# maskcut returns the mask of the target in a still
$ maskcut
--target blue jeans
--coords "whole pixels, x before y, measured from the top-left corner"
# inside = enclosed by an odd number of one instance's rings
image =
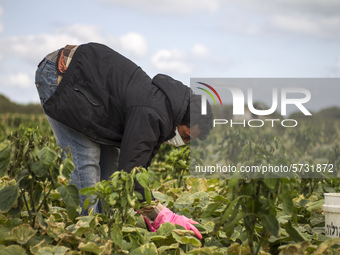
[[[113,146],[99,144],[89,139],[80,133],[47,116],[47,117],[56,139],[57,145],[64,149],[69,146],[70,148],[75,169],[71,176],[71,183],[76,185],[79,190],[88,187],[94,187],[96,183],[102,180],[106,180],[118,169],[119,149]],[[42,106],[55,91],[57,88],[58,73],[56,69],[55,63],[45,58],[38,66],[36,73],[35,80],[36,85]],[[80,195],[80,200],[81,206],[83,209],[83,203],[87,197],[83,195]],[[101,212],[97,203],[96,205],[91,206],[95,212]],[[86,215],[88,210],[82,210],[82,215]]]

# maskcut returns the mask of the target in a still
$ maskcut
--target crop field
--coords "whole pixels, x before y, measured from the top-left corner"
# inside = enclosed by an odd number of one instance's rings
[[[325,118],[317,122],[301,119],[298,126],[293,129],[285,128],[263,128],[261,132],[251,128],[223,128],[223,139],[210,148],[204,141],[195,146],[195,152],[187,146],[176,148],[163,144],[149,169],[135,168],[129,174],[123,171],[115,172],[110,180],[99,182],[96,187],[79,190],[68,181],[74,168],[70,151],[60,151],[55,142],[54,136],[44,115],[1,114],[0,122],[0,254],[134,254],[212,254],[216,255],[233,254],[340,254],[340,238],[325,236],[325,217],[322,207],[324,203],[324,193],[340,193],[340,182],[338,174],[340,166],[340,118]],[[226,164],[235,166],[269,164],[273,166],[294,164],[296,170],[293,176],[268,176],[272,178],[251,178],[246,175],[225,177],[221,175],[201,174],[191,175],[189,163],[199,162],[202,157],[214,157]],[[180,226],[165,222],[156,232],[149,232],[143,218],[136,211],[141,207],[138,198],[142,195],[134,191],[134,185],[137,181],[144,187],[147,200],[151,200],[150,188],[156,198],[174,212],[191,218],[200,223],[197,227],[202,234],[203,239],[197,239],[193,233]],[[90,212],[88,216],[80,216],[79,194],[88,195],[87,205],[98,198],[104,207],[101,215]],[[316,176],[307,178],[297,170],[314,165]],[[316,171],[324,165],[332,165],[332,172]]]

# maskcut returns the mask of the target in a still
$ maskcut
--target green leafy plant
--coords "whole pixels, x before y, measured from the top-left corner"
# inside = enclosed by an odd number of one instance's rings
[[[135,168],[129,173],[122,171],[116,171],[111,177],[111,179],[97,183],[95,187],[86,188],[80,191],[80,194],[89,196],[84,203],[85,209],[94,204],[100,203],[102,208],[102,212],[111,222],[109,226],[114,223],[119,225],[128,224],[134,225],[136,223],[135,216],[136,212],[134,210],[140,208],[140,200],[144,200],[142,194],[134,190],[135,182],[138,181],[144,189],[144,195],[147,203],[151,204],[151,192],[149,188],[149,173],[143,168]]]
[[[338,120],[327,121],[320,125],[307,121],[299,122],[299,126],[293,129],[278,129],[264,128],[261,132],[248,128],[227,129],[223,140],[213,146],[201,143],[207,156],[218,157],[233,165],[251,165],[268,164],[275,165],[295,163],[333,163],[335,175],[322,174],[315,178],[302,178],[297,175],[292,178],[259,178],[249,175],[240,175],[235,178],[195,178],[189,174],[190,150],[188,146],[175,149],[164,145],[149,169],[136,168],[130,173],[120,171],[113,174],[111,179],[79,192],[68,180],[73,169],[72,159],[68,151],[59,150],[46,120],[39,117],[6,115],[1,119],[0,160],[0,252],[7,254],[202,254],[259,254],[263,255],[274,254],[339,254],[339,240],[325,236],[325,217],[322,209],[324,193],[339,192],[339,180],[336,176],[340,161],[339,146],[340,129]],[[137,182],[143,187],[147,205],[151,198],[150,187],[155,197],[174,212],[192,218],[201,224],[197,225],[203,237],[200,241],[191,232],[180,226],[165,222],[155,233],[148,230],[141,215],[137,213],[142,195],[133,189]],[[78,204],[79,193],[89,196],[85,205],[91,208],[97,200],[102,206],[102,213],[94,213],[90,208],[88,216],[81,216]],[[192,155],[202,153],[196,150]],[[38,129],[31,128],[38,125]]]
[[[42,210],[47,213],[52,205],[51,194],[57,191],[63,200],[70,218],[74,219],[79,202],[79,196],[78,189],[73,185],[68,184],[68,180],[74,168],[70,155],[66,156],[65,151],[58,153],[58,149],[54,150],[44,145],[45,141],[39,134],[37,130],[27,129],[20,128],[17,132],[12,133],[8,138],[8,145],[0,153],[0,175],[1,179],[0,200],[0,209],[2,213],[8,213],[8,215],[21,217],[22,210],[26,211],[28,215],[28,221],[33,228],[36,222],[37,217],[41,217]]]

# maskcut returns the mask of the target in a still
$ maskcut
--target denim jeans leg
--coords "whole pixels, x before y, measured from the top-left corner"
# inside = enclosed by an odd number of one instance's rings
[[[70,148],[75,169],[71,175],[71,183],[77,186],[79,190],[88,187],[94,187],[96,183],[100,181],[100,168],[99,164],[100,156],[100,145],[92,141],[85,136],[76,131],[72,130],[61,123],[47,116],[47,118],[53,130],[58,145],[63,149],[68,147]],[[83,206],[85,199],[88,197],[84,195],[80,195],[80,206],[84,209],[81,214],[86,216],[89,208],[85,209]],[[94,209],[95,212],[99,212],[97,211],[97,203],[89,207]]]
[[[80,190],[87,187],[93,187],[96,183],[100,181],[100,168],[99,164],[100,158],[100,145],[90,140],[85,136],[71,129],[59,122],[47,116],[49,122],[53,131],[58,145],[63,149],[69,146],[71,152],[75,169],[71,176],[71,183],[75,184],[78,188]],[[57,82],[58,75],[56,70],[55,63],[45,59],[39,64],[36,74],[36,84],[42,105],[47,101],[50,96],[54,93],[58,85]],[[81,195],[80,200],[82,209],[86,196]],[[97,204],[91,206],[97,213]],[[86,215],[88,210],[83,210],[81,215]]]
[[[35,80],[36,87],[40,98],[41,105],[45,105],[44,104],[53,93],[54,93],[58,86],[57,80],[58,78],[58,74],[54,63],[46,59],[44,59],[44,60],[40,62],[36,71]]]

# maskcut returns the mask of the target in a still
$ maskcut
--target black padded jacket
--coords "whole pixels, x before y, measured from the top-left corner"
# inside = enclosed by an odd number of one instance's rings
[[[73,129],[85,135],[90,139],[98,143],[120,147],[119,170],[123,169],[128,172],[134,167],[139,166],[148,167],[152,159],[162,143],[175,135],[174,129],[181,121],[189,103],[189,99],[191,92],[190,88],[166,75],[158,74],[152,79],[138,66],[130,60],[105,45],[94,43],[87,43],[79,46],[75,53],[69,66],[62,80],[54,94],[47,100],[43,107],[47,115]]]

